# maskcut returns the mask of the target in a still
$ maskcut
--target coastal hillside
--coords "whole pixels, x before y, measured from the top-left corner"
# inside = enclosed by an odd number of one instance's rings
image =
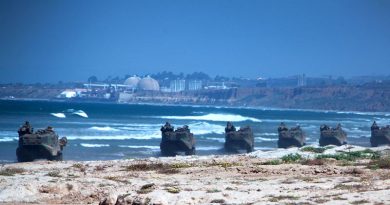
[[[368,84],[363,86],[338,86],[316,87],[282,88],[237,88],[217,90],[210,90],[190,91],[174,93],[167,93],[156,91],[139,91],[130,94],[122,93],[118,93],[115,98],[111,98],[109,102],[134,103],[190,104],[203,105],[217,105],[240,106],[263,107],[278,108],[301,109],[336,110],[343,111],[359,111],[390,112],[390,86],[386,84]],[[57,98],[64,89],[53,86],[21,85],[9,85],[0,87],[0,99],[51,99],[62,100]],[[89,99],[90,102],[98,99]],[[84,101],[88,99],[84,99],[79,99]]]

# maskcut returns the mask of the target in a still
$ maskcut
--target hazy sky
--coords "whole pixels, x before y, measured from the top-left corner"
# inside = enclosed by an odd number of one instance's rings
[[[286,76],[301,73],[311,76],[332,75],[336,76],[341,75],[348,76],[377,74],[382,75],[390,75],[390,0],[315,0],[299,1],[277,0],[262,1],[240,0],[181,0],[175,1],[153,0],[126,1],[68,0],[0,0],[0,83],[15,82],[40,82],[75,81],[86,80],[90,75],[95,75],[100,79],[110,76],[121,76],[134,73],[141,74],[153,73],[165,70],[188,73],[203,71],[213,76],[218,75],[250,77],[269,77]]]

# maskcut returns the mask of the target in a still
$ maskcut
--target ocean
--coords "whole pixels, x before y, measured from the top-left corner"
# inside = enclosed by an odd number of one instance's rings
[[[35,131],[51,125],[60,137],[67,136],[68,143],[63,152],[64,160],[104,160],[155,157],[161,156],[159,146],[161,138],[160,127],[168,120],[175,128],[187,124],[196,137],[196,147],[198,155],[225,154],[223,150],[224,140],[224,130],[227,121],[232,121],[237,128],[243,126],[249,125],[253,130],[255,138],[255,150],[269,150],[277,147],[277,128],[280,122],[285,122],[288,127],[299,125],[305,131],[307,144],[318,145],[319,135],[319,128],[321,124],[327,124],[333,127],[340,123],[348,135],[348,143],[361,146],[369,146],[370,126],[375,119],[380,127],[390,123],[390,113],[344,112],[308,110],[297,110],[254,108],[240,108],[201,106],[126,104],[85,103],[65,102],[0,100],[0,163],[16,162],[16,150],[18,142],[17,130],[25,121],[29,121]]]

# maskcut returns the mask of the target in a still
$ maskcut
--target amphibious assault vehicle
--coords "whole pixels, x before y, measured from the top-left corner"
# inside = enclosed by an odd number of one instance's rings
[[[289,129],[288,128],[283,122],[282,122],[278,128],[278,133],[279,137],[278,142],[278,147],[281,148],[297,147],[301,147],[305,145],[305,135],[300,126],[293,127]]]
[[[164,156],[174,156],[178,154],[180,152],[184,152],[186,156],[187,155],[194,155],[195,153],[195,140],[193,135],[187,125],[184,126],[175,130],[173,126],[171,126],[167,121],[165,125],[161,127],[162,137],[162,139],[160,145],[161,155]]]
[[[370,137],[371,146],[376,147],[382,145],[390,145],[390,125],[388,125],[384,127],[379,127],[375,121],[374,122],[371,127],[371,139]]]
[[[321,135],[320,136],[319,142],[320,146],[334,145],[339,146],[347,144],[347,135],[345,131],[343,131],[340,124],[338,124],[336,128],[332,128],[327,125],[321,125],[320,130]]]
[[[224,144],[225,151],[230,152],[240,152],[240,150],[244,150],[248,153],[254,151],[254,138],[252,129],[248,126],[244,127],[242,127],[237,131],[233,124],[231,122],[227,122],[227,125],[225,129],[225,146]]]
[[[67,145],[67,138],[63,136],[60,140],[58,135],[54,131],[52,127],[49,127],[43,130],[39,130],[34,133],[32,128],[28,121],[18,130],[19,138],[19,143],[16,152],[18,162],[24,162],[33,161],[37,159],[58,160],[62,160],[62,151],[63,147]]]

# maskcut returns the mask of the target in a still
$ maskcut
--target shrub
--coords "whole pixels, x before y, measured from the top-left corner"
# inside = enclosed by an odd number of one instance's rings
[[[307,160],[302,160],[301,164],[303,165],[307,165],[311,166],[316,165],[324,165],[325,163],[324,159],[305,159]]]
[[[296,153],[294,154],[290,154],[286,155],[281,158],[283,162],[287,163],[291,163],[296,162],[302,159],[302,156]]]
[[[317,159],[332,158],[338,160],[354,161],[358,159],[378,159],[380,155],[378,154],[380,153],[367,149],[366,150],[360,151],[346,152],[335,154],[323,154],[319,155],[316,157]]]
[[[274,159],[276,160],[271,160],[261,163],[261,165],[278,165],[282,163],[282,161],[278,159]]]
[[[324,147],[319,147],[317,148],[309,146],[307,147],[305,147],[301,148],[301,151],[307,152],[322,153],[327,149]]]

